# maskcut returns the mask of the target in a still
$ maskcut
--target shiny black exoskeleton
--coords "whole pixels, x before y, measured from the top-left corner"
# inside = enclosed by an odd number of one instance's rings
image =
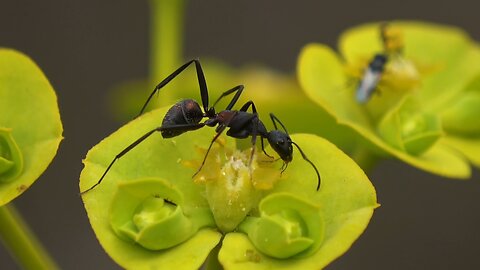
[[[317,190],[319,190],[321,181],[319,172],[314,164],[308,159],[304,153],[296,143],[292,141],[284,125],[272,113],[270,116],[276,130],[268,131],[258,116],[257,111],[253,101],[249,101],[242,106],[240,110],[231,110],[239,98],[244,88],[243,84],[236,86],[222,94],[215,102],[211,108],[209,104],[208,92],[206,82],[199,60],[191,60],[183,65],[157,85],[142,108],[139,115],[141,115],[154,95],[162,88],[191,64],[195,63],[202,101],[203,111],[198,102],[192,99],[187,99],[179,101],[168,110],[162,122],[162,125],[148,132],[127,147],[115,157],[97,183],[82,193],[83,194],[99,185],[115,161],[132,149],[155,132],[161,132],[163,138],[169,138],[177,136],[185,132],[195,130],[205,126],[216,127],[216,134],[210,144],[200,167],[194,175],[195,176],[202,168],[213,144],[226,128],[229,128],[225,135],[240,139],[250,137],[252,138],[252,149],[250,161],[251,162],[255,151],[256,137],[260,135],[262,151],[270,157],[265,151],[264,146],[264,139],[266,139],[274,150],[284,162],[282,173],[286,168],[288,164],[293,158],[293,145],[297,147],[304,159],[311,164],[315,171],[318,179],[317,186]],[[221,99],[234,93],[234,96],[228,105],[225,110],[216,113],[215,106]],[[278,130],[277,122],[281,125],[284,131]],[[246,112],[251,107],[252,112]],[[208,118],[203,122],[200,121],[204,118]]]

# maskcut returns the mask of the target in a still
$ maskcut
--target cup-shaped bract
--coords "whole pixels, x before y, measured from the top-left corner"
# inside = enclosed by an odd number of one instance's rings
[[[180,191],[176,190],[175,187],[165,180],[153,178],[149,179],[147,178],[125,183],[119,185],[111,204],[110,221],[110,225],[117,235],[125,240],[135,242],[149,250],[160,250],[170,248],[182,243],[191,237],[201,228],[207,226],[213,227],[214,223],[213,218],[208,208],[200,208],[192,209],[186,214],[182,208],[183,199]]]
[[[14,180],[18,174],[20,174],[23,168],[23,157],[18,146],[13,138],[11,134],[11,129],[0,128],[0,182],[5,182]]]
[[[378,125],[378,132],[383,139],[391,145],[401,150],[413,155],[418,155],[429,149],[442,135],[442,129],[439,117],[438,116],[427,112],[423,112],[416,101],[411,98],[407,97],[400,102],[396,107],[388,112],[383,118]]]
[[[259,251],[274,258],[283,259],[298,256],[304,256],[309,255],[315,252],[322,242],[324,231],[324,224],[320,210],[320,207],[296,196],[286,193],[275,193],[266,197],[260,202],[259,207],[260,217],[249,217],[240,225],[239,230],[246,233],[253,244]]]
[[[48,80],[39,68],[29,57],[13,49],[0,48],[0,206],[9,202],[24,192],[46,169],[55,155],[62,137],[63,130],[55,93]]]

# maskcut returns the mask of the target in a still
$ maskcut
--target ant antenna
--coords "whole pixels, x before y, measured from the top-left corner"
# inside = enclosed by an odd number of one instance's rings
[[[321,178],[318,170],[315,165],[314,165],[312,161],[310,161],[303,151],[301,149],[296,143],[292,141],[292,144],[295,145],[300,152],[304,160],[311,164],[315,171],[316,172],[318,181],[316,190],[318,191],[320,187],[321,183]]]

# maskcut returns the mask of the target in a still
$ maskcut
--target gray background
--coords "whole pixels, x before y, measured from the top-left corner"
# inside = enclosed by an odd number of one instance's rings
[[[78,192],[78,177],[82,168],[81,160],[90,148],[121,125],[113,121],[107,108],[107,90],[119,82],[147,76],[148,56],[148,5],[146,1],[108,0],[65,1],[61,0],[27,1],[12,1],[0,0],[0,46],[13,47],[30,55],[47,75],[57,92],[65,130],[65,138],[54,161],[43,176],[14,202],[63,269],[114,269],[119,268],[105,253],[97,242],[87,220]],[[347,27],[370,20],[386,20],[398,18],[427,20],[456,25],[465,29],[476,39],[480,39],[480,29],[478,25],[478,7],[468,5],[469,1],[371,1],[297,1],[259,1],[191,0],[187,9],[186,34],[186,57],[193,57],[209,55],[222,59],[236,66],[254,61],[285,71],[294,71],[298,51],[305,43],[315,41],[335,45],[337,35]],[[469,182],[449,180],[423,172],[397,161],[388,161],[380,164],[371,174],[382,207],[377,210],[367,230],[346,254],[330,265],[328,269],[480,269],[479,249],[480,239],[479,227],[480,182],[478,170]],[[0,246],[0,269],[16,269],[17,267],[5,249]]]

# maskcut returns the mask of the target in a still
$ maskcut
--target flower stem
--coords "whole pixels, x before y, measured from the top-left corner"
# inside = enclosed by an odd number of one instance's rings
[[[179,66],[182,60],[184,23],[183,21],[185,5],[185,0],[151,0],[151,47],[150,80],[156,81],[169,75],[173,70]]]
[[[46,251],[35,237],[12,204],[0,207],[0,239],[4,245],[10,252],[20,266],[24,269],[44,269],[53,270],[58,268]]]

